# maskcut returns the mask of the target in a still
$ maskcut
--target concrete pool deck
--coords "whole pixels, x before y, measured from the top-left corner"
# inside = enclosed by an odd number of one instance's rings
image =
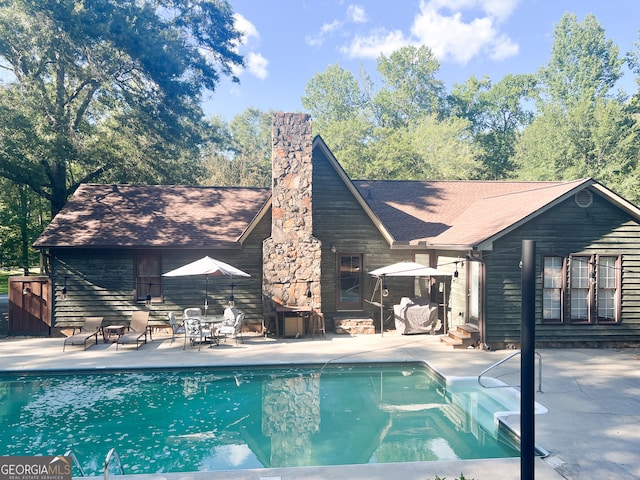
[[[536,401],[549,409],[548,413],[536,416],[536,443],[550,454],[547,458],[536,458],[534,475],[537,480],[614,478],[620,480],[640,479],[640,348],[624,349],[540,349],[543,363],[542,393],[536,394]],[[326,338],[277,339],[247,335],[238,347],[231,338],[217,347],[183,350],[182,337],[173,342],[164,333],[154,334],[154,340],[137,350],[131,345],[121,346],[117,352],[114,344],[99,343],[85,351],[80,347],[69,347],[62,353],[63,338],[0,338],[0,371],[16,371],[174,366],[286,365],[299,363],[318,364],[334,362],[424,361],[444,376],[476,376],[487,367],[510,355],[514,351],[453,350],[440,342],[438,337],[429,335],[401,336],[392,331],[384,334],[351,336],[328,334]],[[156,479],[179,480],[292,480],[338,478],[378,480],[392,478],[407,480],[433,480],[437,476],[452,480],[463,474],[467,480],[515,480],[520,478],[520,458],[511,459],[426,462],[338,466],[334,467],[273,468],[253,470],[142,475],[110,476],[125,479],[145,480]],[[500,367],[492,374],[509,384],[519,383],[519,359],[515,358]],[[519,430],[519,416],[515,415],[506,419],[515,430]]]

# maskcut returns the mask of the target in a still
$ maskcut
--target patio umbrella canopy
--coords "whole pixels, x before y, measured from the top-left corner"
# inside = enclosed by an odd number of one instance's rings
[[[205,316],[208,306],[208,276],[229,276],[250,277],[249,274],[233,266],[226,263],[207,256],[200,259],[163,274],[163,276],[169,277],[190,276],[205,276],[205,300],[204,304]]]
[[[381,334],[383,331],[383,311],[384,307],[383,303],[383,277],[387,276],[404,277],[420,277],[451,276],[451,274],[416,262],[404,261],[373,270],[369,274],[378,278],[378,283],[375,288],[380,288],[380,322]],[[445,332],[446,330],[446,322],[445,324]]]
[[[400,262],[374,270],[368,273],[374,276],[411,276],[415,277],[428,276],[451,276],[451,274],[443,271],[414,262],[404,261],[405,262]]]

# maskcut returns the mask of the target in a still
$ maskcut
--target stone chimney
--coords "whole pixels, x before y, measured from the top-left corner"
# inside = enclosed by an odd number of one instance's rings
[[[307,306],[320,310],[321,242],[313,236],[312,209],[312,132],[310,116],[306,114],[277,113],[273,116],[272,139],[272,218],[271,237],[266,239],[263,244],[263,294],[266,311],[270,311],[274,302],[288,305]]]

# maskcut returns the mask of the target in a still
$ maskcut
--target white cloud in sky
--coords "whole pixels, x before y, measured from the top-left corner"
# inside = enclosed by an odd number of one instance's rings
[[[246,69],[253,75],[260,79],[264,80],[268,75],[268,66],[269,62],[264,56],[259,53],[249,52],[245,57]]]
[[[442,61],[450,61],[464,65],[474,58],[483,55],[497,61],[517,55],[519,51],[518,45],[505,33],[500,30],[500,24],[507,20],[521,0],[421,0],[420,9],[414,19],[409,34],[397,30],[391,31],[378,29],[366,36],[358,35],[353,37],[350,44],[341,48],[342,52],[352,58],[376,58],[381,54],[387,55],[403,46],[410,45],[420,46],[425,45],[429,46],[437,58]]]
[[[381,54],[388,56],[395,51],[409,44],[409,42],[401,31],[397,30],[391,31],[379,30],[367,36],[355,36],[349,46],[341,48],[341,52],[352,58],[376,58]]]
[[[255,38],[259,38],[259,34],[254,24],[252,23],[242,15],[238,13],[234,13],[234,27],[242,34],[242,38],[241,42],[244,44],[248,43],[252,37]]]
[[[260,53],[256,49],[254,45],[258,45],[259,33],[255,25],[239,13],[234,13],[234,26],[240,32],[242,36],[240,43],[237,47],[239,52],[244,50],[245,64],[245,69],[240,69],[234,68],[234,74],[238,76],[246,71],[263,81],[268,75],[268,67],[269,61]]]
[[[310,47],[318,48],[322,46],[327,38],[334,33],[342,30],[344,26],[350,23],[359,24],[367,23],[369,18],[364,8],[360,5],[350,4],[347,8],[344,19],[336,19],[331,22],[323,24],[317,34],[313,35],[307,35],[305,41]]]
[[[364,23],[368,22],[369,18],[365,11],[364,7],[357,5],[349,5],[347,12],[347,19],[354,23]]]

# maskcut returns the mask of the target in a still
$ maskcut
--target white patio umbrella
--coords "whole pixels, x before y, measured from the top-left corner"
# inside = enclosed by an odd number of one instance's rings
[[[188,276],[205,276],[205,299],[204,304],[205,316],[208,306],[208,280],[209,276],[229,276],[250,277],[249,274],[233,266],[226,263],[207,256],[165,273],[162,275],[167,277]],[[233,284],[232,282],[232,296],[233,294]]]
[[[377,276],[385,275],[386,276],[411,276],[415,277],[428,276],[450,276],[451,274],[424,265],[416,262],[403,261],[387,266],[379,268],[370,272],[370,275]]]
[[[383,311],[384,307],[383,303],[384,289],[383,277],[387,276],[406,277],[424,277],[447,276],[451,276],[451,274],[416,262],[404,261],[373,270],[368,274],[378,277],[378,283],[375,288],[380,287],[380,311],[381,335],[383,331]],[[445,320],[445,334],[446,332],[446,291],[445,294]]]

